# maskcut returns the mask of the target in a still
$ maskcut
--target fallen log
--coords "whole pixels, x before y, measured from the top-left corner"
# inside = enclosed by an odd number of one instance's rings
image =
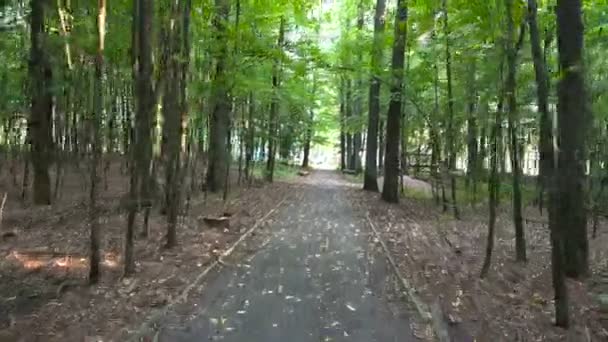
[[[230,227],[230,217],[228,216],[214,217],[207,216],[209,217],[203,217],[203,221],[208,227],[213,228],[226,228],[226,229]]]

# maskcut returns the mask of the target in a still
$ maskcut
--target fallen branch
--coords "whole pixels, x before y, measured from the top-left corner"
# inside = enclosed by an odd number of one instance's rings
[[[0,230],[2,229],[3,215],[5,205],[7,198],[8,193],[5,193],[3,197],[2,201],[0,205]]]

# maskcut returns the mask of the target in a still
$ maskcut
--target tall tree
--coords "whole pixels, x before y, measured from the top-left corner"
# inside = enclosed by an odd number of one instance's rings
[[[315,116],[314,109],[315,95],[317,90],[317,86],[316,79],[314,71],[312,77],[313,78],[312,83],[312,90],[313,104],[310,106],[309,111],[308,124],[305,132],[304,143],[303,155],[302,168],[309,168],[309,158],[311,147],[313,135],[313,128]]]
[[[30,77],[31,111],[29,126],[28,138],[31,144],[31,160],[34,172],[33,193],[34,204],[46,205],[51,204],[51,189],[49,171],[50,157],[52,153],[51,123],[53,103],[52,85],[53,77],[50,63],[45,24],[45,17],[46,1],[42,0],[31,0],[30,29],[31,39],[29,69]]]
[[[280,87],[282,66],[282,56],[278,56],[273,63],[272,84],[273,93],[271,101],[268,126],[269,124],[268,139],[268,152],[266,170],[266,180],[272,183],[274,176],[275,160],[278,141],[279,115],[279,96],[278,92]],[[285,37],[285,20],[284,16],[281,16],[278,36],[277,41],[277,49],[281,50],[281,55]]]
[[[166,247],[171,248],[177,244],[177,226],[178,216],[181,204],[181,157],[182,117],[185,113],[185,105],[186,75],[184,71],[187,67],[183,61],[188,61],[187,50],[187,24],[190,13],[190,8],[187,1],[171,2],[169,20],[165,23],[168,37],[165,48],[166,64],[165,76],[162,111],[164,122],[163,126],[164,132],[163,136],[166,140],[164,145],[165,161],[167,220]]]
[[[378,192],[377,173],[377,160],[380,102],[380,91],[381,81],[379,75],[380,63],[382,62],[383,50],[383,43],[382,39],[385,28],[385,20],[386,4],[385,0],[377,0],[376,5],[374,19],[374,34],[371,58],[372,75],[370,80],[368,121],[366,147],[366,157],[364,181],[364,189],[370,191]]]
[[[363,114],[363,103],[362,92],[363,76],[360,70],[356,75],[353,83],[354,87],[353,98],[352,105],[353,103],[353,115],[356,121],[359,122]],[[353,169],[359,174],[362,170],[361,154],[362,146],[362,134],[360,125],[358,124],[356,130],[353,134]],[[362,33],[365,20],[365,13],[363,0],[359,0],[358,6],[357,31],[357,36],[362,39]],[[358,65],[362,65],[363,55],[362,48],[357,53],[356,60]]]
[[[456,187],[456,179],[455,175],[456,167],[456,150],[455,137],[457,129],[455,128],[454,109],[454,103],[452,71],[452,59],[450,41],[450,31],[447,0],[442,0],[445,43],[445,57],[447,84],[447,109],[448,119],[446,131],[446,159],[445,163],[449,174],[451,189],[451,201],[454,217],[459,219],[459,213],[457,204]]]
[[[407,38],[407,20],[408,16],[407,3],[405,0],[398,0],[394,29],[394,38],[392,57],[392,71],[391,96],[388,113],[386,127],[386,147],[384,181],[382,192],[382,199],[388,202],[395,203],[399,203],[399,175],[400,171],[399,158],[399,152],[401,129],[401,112],[403,92],[403,81],[405,58],[405,50]]]
[[[540,135],[539,144],[540,158],[539,173],[541,185],[540,197],[545,189],[549,189],[549,200],[548,211],[550,231],[552,274],[552,280],[554,291],[555,320],[556,325],[565,327],[569,325],[568,304],[568,298],[563,263],[563,237],[558,227],[557,202],[558,197],[557,190],[554,186],[554,164],[555,160],[553,146],[552,130],[548,102],[548,74],[541,45],[537,21],[537,0],[528,0],[528,21],[530,33],[530,40],[536,79],[537,99],[537,106],[539,113]]]
[[[134,163],[131,167],[130,185],[127,224],[125,243],[125,255],[124,276],[133,275],[134,267],[133,243],[135,220],[138,208],[144,205],[148,208],[151,204],[149,196],[150,174],[152,158],[152,140],[151,135],[155,102],[154,97],[152,47],[151,35],[154,16],[154,5],[153,0],[134,0],[137,10],[134,20],[137,20],[136,31],[134,42],[135,46],[132,50],[135,54],[136,67],[135,76],[136,113],[135,118],[135,139],[131,154]]]
[[[209,138],[209,159],[207,175],[207,188],[212,192],[219,192],[223,190],[226,184],[226,177],[230,155],[228,148],[228,144],[230,125],[231,106],[229,92],[227,69],[228,47],[229,42],[228,35],[228,23],[231,4],[230,0],[215,0],[215,10],[213,22],[215,38],[216,52],[214,56],[216,64],[216,68],[213,83],[213,107],[210,119]]]
[[[478,154],[479,150],[478,139],[478,125],[476,112],[477,100],[478,96],[476,86],[476,68],[477,64],[476,57],[473,55],[469,68],[470,68],[467,79],[467,95],[468,99],[467,108],[467,170],[466,185],[467,189],[473,188],[473,194],[475,191],[475,187],[478,175],[479,167],[479,161]]]
[[[494,245],[497,210],[499,203],[500,184],[499,165],[499,158],[500,144],[499,140],[502,139],[503,108],[506,88],[503,84],[503,75],[504,63],[501,62],[499,71],[500,77],[499,94],[495,119],[491,129],[490,146],[490,172],[488,182],[489,216],[487,241],[484,260],[480,274],[480,278],[486,277],[490,269]]]
[[[98,14],[97,19],[98,41],[97,54],[95,59],[94,90],[94,111],[92,119],[92,129],[93,133],[91,170],[90,181],[90,211],[89,215],[90,231],[90,259],[89,282],[93,284],[97,283],[99,278],[99,273],[100,253],[99,249],[100,243],[99,230],[99,226],[97,214],[97,194],[99,183],[98,169],[100,162],[101,149],[100,142],[101,119],[103,115],[103,91],[104,53],[106,14],[106,0],[98,0]]]
[[[517,56],[523,42],[525,29],[525,25],[522,25],[520,35],[516,45],[514,42],[514,5],[513,0],[505,0],[505,6],[507,14],[507,34],[505,51],[507,58],[507,68],[506,91],[508,111],[508,118],[510,146],[510,154],[512,173],[513,199],[512,197],[513,218],[515,229],[515,238],[516,260],[521,262],[526,261],[526,255],[525,236],[522,213],[521,175],[520,158],[519,154],[520,148],[517,135],[517,105],[516,90]]]
[[[537,20],[537,4],[536,0],[528,0],[528,20],[531,50],[536,80],[537,98],[537,106],[539,114],[539,164],[539,180],[540,184],[539,201],[542,209],[542,201],[543,193],[548,186],[551,178],[550,171],[552,170],[554,161],[552,139],[552,124],[550,115],[548,101],[549,95],[549,85],[548,74],[545,61]]]
[[[558,209],[557,230],[562,234],[564,246],[564,266],[566,275],[570,277],[581,278],[589,273],[587,225],[587,212],[585,206],[586,195],[585,191],[586,139],[589,117],[589,113],[584,82],[583,41],[584,28],[582,18],[581,0],[557,0],[557,26],[560,78],[558,88],[558,136],[559,152],[557,156],[557,168],[554,179],[555,194],[558,198]]]

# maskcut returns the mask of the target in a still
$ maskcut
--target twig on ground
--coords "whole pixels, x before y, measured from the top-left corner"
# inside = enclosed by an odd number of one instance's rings
[[[3,215],[5,205],[7,198],[8,193],[5,193],[3,197],[2,201],[0,205],[0,230],[2,229]]]

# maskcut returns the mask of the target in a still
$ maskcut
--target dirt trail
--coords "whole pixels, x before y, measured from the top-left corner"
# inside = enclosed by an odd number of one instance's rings
[[[366,342],[417,341],[410,327],[409,310],[398,295],[397,284],[378,245],[370,234],[363,214],[354,211],[347,196],[352,187],[334,173],[318,171],[311,174],[302,183],[293,185],[294,190],[285,203],[270,220],[270,238],[264,246],[247,261],[224,267],[211,275],[197,306],[202,309],[185,325],[172,326],[169,320],[158,336],[158,341],[238,341],[261,342],[357,341]]]

